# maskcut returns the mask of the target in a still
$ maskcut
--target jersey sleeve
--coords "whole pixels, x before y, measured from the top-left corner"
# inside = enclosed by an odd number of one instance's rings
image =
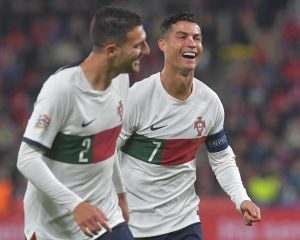
[[[216,177],[220,185],[225,192],[230,196],[231,200],[235,203],[236,209],[240,211],[240,207],[241,203],[245,200],[251,200],[247,194],[246,190],[243,185],[238,167],[237,167],[234,153],[229,145],[226,149],[219,152],[211,153],[208,152],[209,162]]]
[[[225,115],[223,106],[219,98],[217,97],[215,101],[215,120],[213,126],[210,130],[209,135],[211,135],[215,134],[219,132],[223,129],[224,121],[224,115]]]
[[[241,203],[245,200],[251,200],[247,194],[246,190],[243,185],[238,167],[237,167],[235,159],[235,155],[232,150],[228,143],[228,140],[223,126],[224,124],[224,109],[220,100],[218,98],[218,106],[216,112],[216,120],[214,125],[210,133],[207,137],[206,141],[206,145],[208,154],[209,162],[216,177],[220,185],[225,192],[229,195],[231,199],[235,204],[237,210],[240,210]]]
[[[118,149],[120,149],[135,131],[138,127],[139,117],[139,110],[138,105],[135,100],[134,97],[134,86],[130,88],[127,101],[125,106],[125,110],[124,112],[122,129],[117,142]]]
[[[34,109],[30,118],[27,125],[24,135],[23,141],[37,146],[45,149],[50,148],[55,137],[57,133],[61,128],[65,117],[67,113],[66,106],[69,105],[68,91],[66,91],[64,85],[58,86],[59,81],[55,81],[54,76],[51,76],[46,82],[43,86],[34,105]]]
[[[57,204],[65,206],[71,213],[79,203],[84,200],[66,187],[60,182],[56,178],[42,159],[43,157],[44,151],[40,149],[28,144],[23,142],[20,147],[19,153],[18,155],[17,166],[20,172],[36,187],[53,199]]]
[[[113,169],[113,174],[112,178],[115,189],[118,195],[120,193],[126,192],[125,187],[123,183],[123,178],[122,176],[120,167],[118,154],[115,154],[114,164]]]

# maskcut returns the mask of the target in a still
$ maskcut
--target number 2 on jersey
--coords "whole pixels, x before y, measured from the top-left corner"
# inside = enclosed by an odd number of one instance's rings
[[[83,139],[82,143],[82,147],[84,147],[84,149],[80,151],[79,157],[79,161],[80,163],[84,163],[88,162],[88,159],[87,154],[90,148],[91,144],[91,140],[90,138],[87,138]]]

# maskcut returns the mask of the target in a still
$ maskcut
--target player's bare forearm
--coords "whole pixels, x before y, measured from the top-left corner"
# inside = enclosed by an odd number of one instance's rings
[[[251,201],[250,200],[246,200],[241,203],[241,209],[244,219],[245,224],[249,226],[253,226],[251,225],[255,222],[259,222],[261,221],[261,217],[260,208],[255,204]]]

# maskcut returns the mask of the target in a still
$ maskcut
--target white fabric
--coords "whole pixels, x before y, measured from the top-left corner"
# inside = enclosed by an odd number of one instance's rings
[[[228,148],[220,152],[212,153],[208,153],[209,162],[215,174],[218,181],[222,188],[231,198],[231,199],[235,204],[237,211],[241,211],[240,207],[242,202],[245,200],[250,200],[249,196],[248,196],[244,187],[243,186],[238,168],[235,161],[235,156],[230,146]]]
[[[198,210],[199,199],[194,191],[194,183],[196,179],[196,164],[195,159],[183,164],[172,166],[155,165],[135,158],[121,151],[121,167],[125,184],[130,213],[129,225],[134,237],[149,237],[164,234],[178,230],[199,221]],[[162,86],[159,73],[157,73],[144,80],[137,82],[129,89],[128,104],[126,109],[122,131],[118,141],[118,147],[122,147],[132,134],[137,134],[153,139],[198,139],[220,132],[223,128],[224,112],[221,102],[215,93],[203,83],[194,78],[193,83],[193,91],[186,101],[181,101],[169,95]],[[234,160],[234,155],[228,147],[221,154],[215,153],[209,154],[210,162],[221,185],[237,205],[248,197],[240,180],[240,176]],[[194,124],[200,117],[206,122],[200,137]],[[152,131],[150,125],[157,127],[164,126],[158,130]],[[177,149],[173,149],[176,154]]]
[[[41,151],[31,147],[25,147],[22,143],[18,160],[18,168],[26,177],[29,181],[24,200],[25,222],[25,234],[28,240],[34,232],[38,240],[61,239],[86,239],[73,218],[72,211],[80,201],[84,200],[96,206],[104,212],[109,219],[108,224],[112,227],[124,220],[118,204],[118,199],[112,181],[113,168],[116,153],[97,163],[85,164],[72,164],[53,160],[44,156]],[[122,124],[122,111],[119,111],[120,102],[125,103],[129,82],[128,75],[123,74],[112,80],[112,85],[103,92],[92,89],[79,66],[76,66],[59,71],[50,77],[45,83],[34,106],[34,110],[27,126],[24,136],[26,141],[30,140],[30,144],[51,148],[54,139],[59,132],[65,135],[78,137],[91,136],[117,127]],[[49,122],[43,127],[35,127],[42,115],[50,118]],[[82,123],[87,123],[93,119],[92,123],[82,128]]]
[[[69,211],[73,211],[73,210],[83,199],[78,196],[71,191],[62,184],[56,178],[47,166],[43,160],[43,155],[44,151],[26,143],[22,142],[19,152],[17,166],[18,168],[26,178],[30,179],[30,183],[39,189],[47,195],[52,196],[52,198],[57,204],[64,205]]]
[[[115,154],[115,158],[113,172],[113,177],[112,175],[113,183],[117,194],[126,192],[125,185],[124,187],[123,179],[120,167],[118,156],[118,154]]]

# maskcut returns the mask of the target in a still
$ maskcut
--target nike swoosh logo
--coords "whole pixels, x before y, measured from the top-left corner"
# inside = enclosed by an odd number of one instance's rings
[[[155,124],[151,125],[150,130],[153,131],[166,127],[167,125],[156,127],[153,125]]]
[[[88,122],[83,121],[81,125],[83,128],[89,125],[94,121],[97,119],[95,118],[90,121]]]

